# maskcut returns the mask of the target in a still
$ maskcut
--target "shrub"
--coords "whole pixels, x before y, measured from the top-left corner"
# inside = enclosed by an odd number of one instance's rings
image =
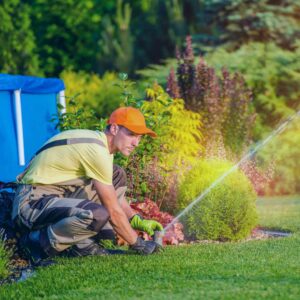
[[[223,181],[218,184],[198,203],[183,217],[186,225],[186,229],[188,234],[199,239],[207,239],[225,241],[235,241],[247,237],[256,224],[257,218],[255,203],[256,196],[251,184],[245,175],[240,171],[235,170],[225,177]],[[208,188],[221,176],[233,166],[229,163],[224,161],[212,160],[201,160],[186,176],[179,188],[179,203],[182,210]]]
[[[183,53],[178,52],[177,56],[178,60],[177,77],[171,69],[168,81],[168,86],[167,90],[169,94],[183,99],[187,109],[200,113],[203,117],[202,119],[204,127],[204,140],[206,145],[208,157],[219,157],[212,151],[224,144],[229,155],[233,154],[239,156],[248,145],[251,139],[251,127],[254,121],[255,116],[251,110],[251,92],[246,86],[242,75],[238,74],[231,74],[224,68],[220,77],[218,76],[215,69],[208,66],[204,59],[201,58],[197,66],[193,51],[191,38],[187,36],[186,43],[186,47]]]
[[[2,234],[0,231],[0,278],[5,278],[9,273],[8,269],[9,261],[9,256],[10,256],[8,252],[5,247],[5,243],[2,238]]]
[[[98,130],[103,131],[107,124],[106,119],[102,118],[98,118],[94,110],[81,107],[77,98],[78,94],[73,97],[73,98],[68,100],[67,108],[67,112],[60,112],[57,116],[57,114],[54,115],[51,121],[56,123],[56,127],[61,131],[75,129],[83,129]],[[61,109],[64,107],[58,104],[58,108]]]
[[[64,80],[66,87],[67,104],[75,95],[77,95],[76,100],[79,106],[85,109],[93,109],[98,117],[106,117],[115,109],[119,107],[122,100],[120,99],[121,89],[115,84],[118,82],[118,78],[116,74],[112,73],[106,73],[101,77],[95,74],[90,74],[83,72],[63,71],[60,77]]]

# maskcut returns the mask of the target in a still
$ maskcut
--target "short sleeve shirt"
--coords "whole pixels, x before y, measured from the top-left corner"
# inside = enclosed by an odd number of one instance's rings
[[[98,180],[99,182],[110,185],[112,184],[113,164],[113,155],[109,153],[108,145],[106,136],[103,132],[88,130],[77,129],[75,130],[70,130],[60,133],[48,140],[45,144],[56,140],[72,138],[96,138],[103,142],[103,146],[96,143],[84,143],[58,146],[49,148],[39,153],[33,160],[28,170],[23,178],[22,177],[21,183],[28,184],[52,184],[59,183],[79,178],[85,178]]]

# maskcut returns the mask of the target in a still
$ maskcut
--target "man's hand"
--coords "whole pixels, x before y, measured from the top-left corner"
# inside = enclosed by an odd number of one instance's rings
[[[146,255],[152,254],[156,252],[160,252],[164,249],[160,245],[153,241],[144,241],[142,238],[138,237],[136,241],[133,245],[130,246],[130,250],[131,249],[139,253],[139,254]]]
[[[131,218],[130,223],[133,229],[143,231],[152,236],[154,235],[154,231],[161,231],[163,230],[163,226],[158,222],[153,220],[147,220],[143,219],[140,215],[136,214]]]

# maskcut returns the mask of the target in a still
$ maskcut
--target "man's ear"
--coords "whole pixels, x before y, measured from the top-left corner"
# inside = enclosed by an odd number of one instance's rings
[[[118,133],[119,129],[119,126],[118,125],[113,123],[112,125],[111,123],[110,129],[110,133],[114,136]]]

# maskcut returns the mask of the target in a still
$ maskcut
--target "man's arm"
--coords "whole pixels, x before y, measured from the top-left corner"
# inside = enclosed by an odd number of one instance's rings
[[[133,245],[137,240],[137,234],[132,228],[124,211],[118,202],[116,193],[113,185],[107,185],[95,180],[94,181],[94,185],[98,195],[100,197],[101,201],[108,211],[110,217],[110,221],[116,231],[129,245]],[[127,201],[122,200],[125,202]]]
[[[123,197],[120,202],[120,204],[123,210],[126,215],[128,220],[132,218],[136,213],[130,206],[128,202],[126,201],[125,197]]]

